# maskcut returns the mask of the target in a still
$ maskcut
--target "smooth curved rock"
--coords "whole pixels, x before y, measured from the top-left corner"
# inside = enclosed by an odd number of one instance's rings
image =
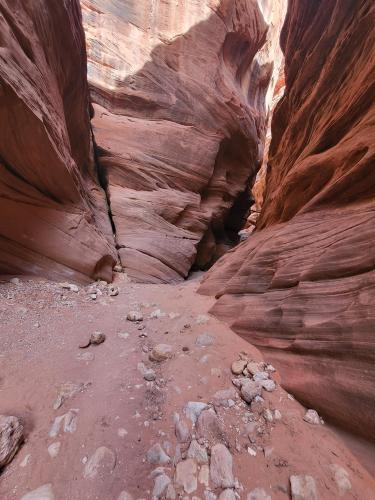
[[[274,114],[265,201],[256,232],[233,251],[224,256],[209,273],[201,289],[202,293],[216,294],[218,300],[212,312],[229,323],[234,330],[262,350],[266,358],[279,369],[285,387],[308,406],[349,429],[371,438],[375,435],[375,362],[374,336],[375,314],[375,255],[372,247],[375,237],[375,175],[374,166],[375,144],[375,108],[374,95],[375,47],[374,38],[375,6],[372,1],[357,1],[302,2],[291,0],[281,40],[285,54],[286,91]]]
[[[88,53],[88,74],[95,111],[93,125],[99,163],[105,179],[122,263],[128,275],[139,282],[174,282],[186,277],[193,264],[205,269],[237,239],[237,233],[245,220],[250,203],[248,187],[261,163],[268,108],[281,59],[279,54],[274,64],[275,53],[279,53],[278,37],[286,5],[285,0],[274,2],[235,0],[207,0],[184,2],[153,0],[114,2],[110,0],[81,0]]]
[[[0,0],[0,188],[0,273],[44,275],[49,278],[85,281],[98,277],[111,280],[116,257],[104,193],[99,184],[94,163],[90,128],[88,92],[86,76],[86,55],[79,0],[46,0],[35,2],[31,0]]]

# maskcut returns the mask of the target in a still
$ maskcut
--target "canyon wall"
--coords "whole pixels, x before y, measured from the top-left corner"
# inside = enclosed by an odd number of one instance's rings
[[[104,192],[99,186],[93,159],[89,111],[85,42],[79,0],[38,0],[0,0],[0,224],[0,273],[35,274],[57,279],[68,278],[83,281],[96,277],[111,279],[113,266],[116,256]]]
[[[138,2],[127,0],[81,0],[88,55],[88,76],[94,108],[93,126],[98,161],[109,201],[120,257],[125,270],[134,280],[142,282],[174,282],[186,277],[192,266],[206,268],[227,249],[246,219],[251,202],[248,188],[261,164],[268,109],[281,62],[278,40],[286,8],[286,1],[250,0],[194,0],[187,2],[145,0]]]
[[[308,405],[322,412],[333,421],[372,439],[375,435],[375,341],[375,253],[373,247],[375,236],[375,4],[370,0],[319,0],[315,1],[291,0],[281,40],[285,56],[286,91],[274,114],[264,205],[256,230],[244,243],[224,256],[211,270],[201,289],[201,293],[215,293],[218,299],[212,312],[230,323],[233,329],[261,349],[267,358],[281,370],[283,385]]]

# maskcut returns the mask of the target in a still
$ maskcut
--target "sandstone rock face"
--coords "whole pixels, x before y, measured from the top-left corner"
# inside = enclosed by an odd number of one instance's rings
[[[194,0],[190,2],[176,2],[171,0],[139,1],[81,0],[88,53],[88,75],[95,112],[93,123],[98,159],[109,198],[121,260],[126,272],[136,281],[155,282],[178,281],[187,275],[193,264],[204,269],[221,254],[236,235],[246,218],[250,200],[248,187],[261,163],[268,108],[276,82],[281,56],[272,64],[278,49],[278,36],[286,5],[285,0],[275,2],[236,0]]]
[[[0,244],[0,273],[20,273],[44,275],[53,278],[68,277],[83,281],[96,276],[111,279],[111,271],[115,256],[104,192],[98,185],[93,159],[89,114],[85,45],[78,0],[41,0],[37,2],[30,0],[0,0]]]
[[[283,385],[311,407],[350,429],[368,436],[375,436],[374,395],[375,254],[373,248],[375,233],[375,174],[374,170],[375,128],[374,78],[375,74],[375,5],[371,0],[341,2],[337,0],[306,2],[291,0],[282,38],[285,55],[286,93],[275,110],[265,200],[257,231],[236,249],[223,257],[211,271],[201,290],[205,293],[216,293],[218,300],[212,311],[230,323],[235,331],[259,347],[281,372]]]

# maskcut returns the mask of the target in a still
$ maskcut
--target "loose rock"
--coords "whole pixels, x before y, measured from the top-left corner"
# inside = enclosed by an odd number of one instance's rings
[[[197,488],[197,466],[196,462],[192,459],[188,459],[178,463],[176,467],[175,481],[176,485],[183,488],[185,492],[189,494],[194,492]]]
[[[237,375],[241,375],[244,369],[246,368],[247,362],[246,360],[237,360],[232,363],[231,370],[233,374]]]
[[[241,390],[241,395],[242,399],[248,403],[251,403],[253,399],[257,396],[260,396],[262,392],[262,387],[259,382],[254,382],[250,380],[248,380],[242,385]]]
[[[20,447],[24,439],[23,432],[24,428],[19,419],[14,416],[10,416],[0,415],[0,470],[13,459]]]
[[[139,311],[129,311],[127,315],[127,320],[133,322],[143,321],[143,314]]]
[[[162,475],[158,475],[155,479],[154,488],[152,494],[153,498],[158,499],[163,497],[168,487],[171,482],[170,478],[165,474],[160,474]]]
[[[200,347],[207,347],[213,345],[215,342],[215,337],[207,333],[203,333],[196,338],[195,344]]]
[[[54,442],[56,443],[52,443],[49,447],[48,445],[48,452],[51,457],[54,458],[58,455],[60,450],[61,444],[60,442]]]
[[[195,424],[198,418],[202,411],[208,408],[208,404],[201,402],[193,402],[189,401],[185,406],[183,410],[186,417],[188,418]]]
[[[318,414],[315,410],[311,409],[308,409],[303,418],[303,420],[309,423],[314,425],[318,425],[321,423],[320,418]]]
[[[172,355],[173,350],[171,345],[167,344],[157,344],[152,350],[148,358],[152,361],[160,362],[169,359]]]
[[[204,446],[201,446],[196,440],[192,440],[187,453],[187,457],[190,458],[195,459],[196,462],[201,465],[204,464],[208,463],[208,457],[207,452]]]
[[[116,456],[114,452],[110,449],[103,446],[98,448],[90,458],[86,464],[83,475],[85,479],[93,479],[99,475],[99,477],[103,477],[113,471],[116,465]]]
[[[292,500],[317,500],[317,491],[315,482],[314,478],[308,475],[293,475],[290,477],[291,493]]]
[[[232,456],[226,446],[222,444],[217,444],[212,448],[211,452],[210,475],[213,485],[218,488],[230,488],[234,487],[234,480],[232,468],[233,466],[233,461]]]
[[[263,388],[268,392],[273,392],[275,389],[276,391],[276,385],[275,381],[271,380],[264,380],[260,382]]]
[[[177,440],[181,443],[186,443],[190,441],[190,431],[187,425],[184,420],[178,419],[175,424],[175,433]]]
[[[210,446],[219,443],[226,443],[225,433],[223,428],[216,414],[213,410],[204,410],[199,416],[196,427],[197,433],[198,438],[201,438],[208,442]]]
[[[157,443],[154,445],[148,450],[147,455],[147,459],[149,463],[158,465],[162,465],[170,463],[171,459],[170,458],[159,443]]]

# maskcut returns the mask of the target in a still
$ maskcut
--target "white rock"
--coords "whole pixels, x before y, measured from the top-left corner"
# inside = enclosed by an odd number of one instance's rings
[[[77,426],[77,417],[78,409],[71,409],[67,413],[60,416],[56,417],[50,431],[49,436],[52,438],[56,437],[59,434],[62,423],[63,424],[62,428],[65,433],[75,433]]]
[[[340,496],[343,496],[350,491],[352,487],[351,482],[349,478],[349,473],[342,467],[336,464],[332,464],[330,467],[333,477],[338,489]]]
[[[247,496],[247,500],[271,500],[271,496],[267,494],[265,490],[261,488],[256,488],[250,492]]]
[[[217,498],[217,496],[212,492],[208,490],[205,490],[204,493],[205,500],[216,500]]]
[[[17,285],[21,282],[20,281],[19,278],[15,277],[16,278],[11,278],[10,281],[10,283]]]
[[[51,484],[46,484],[28,493],[21,497],[21,500],[55,500],[55,497],[53,493],[52,486]]]
[[[172,483],[170,483],[167,488],[166,495],[165,494],[166,500],[175,500],[177,497],[175,489]]]
[[[203,333],[196,338],[195,344],[200,347],[207,347],[213,345],[215,342],[215,337],[207,333]]]
[[[175,480],[176,485],[182,487],[186,493],[190,494],[194,492],[197,488],[197,466],[196,462],[192,459],[188,459],[178,463],[176,467]]]
[[[303,420],[311,424],[315,425],[319,425],[321,422],[320,423],[320,418],[318,414],[315,410],[311,409],[308,409],[303,418]]]
[[[49,447],[48,445],[48,452],[51,457],[54,458],[58,456],[61,446],[61,442],[54,442],[56,443],[52,443]]]
[[[201,314],[197,316],[196,321],[197,324],[206,324],[209,320],[210,319],[207,315]]]
[[[186,417],[188,418],[195,424],[199,416],[203,410],[208,409],[208,405],[206,403],[200,402],[195,402],[189,401],[185,406],[183,410]]]
[[[228,408],[228,407],[232,406],[230,402],[230,401],[234,402],[232,401],[237,398],[237,393],[235,389],[232,387],[231,388],[222,390],[216,392],[213,397],[213,401],[215,406],[220,406]]]
[[[274,419],[276,420],[280,420],[282,419],[282,415],[280,411],[277,408],[274,412]]]
[[[273,392],[275,389],[276,391],[276,385],[275,381],[271,380],[264,380],[260,382],[263,388],[268,392]]]
[[[290,478],[291,492],[291,496],[292,500],[318,500],[317,491],[315,482],[314,478],[308,475],[291,475]]]
[[[31,454],[27,454],[24,458],[19,465],[21,468],[22,466],[22,468],[27,466],[30,460],[31,456]]]
[[[232,456],[229,451],[225,445],[219,443],[212,447],[211,452],[210,474],[211,480],[213,484],[216,488],[230,488],[234,487],[234,480],[232,468],[233,466],[233,461]]]
[[[116,465],[116,456],[114,452],[110,449],[104,446],[97,448],[93,455],[89,459],[85,466],[83,475],[85,479],[93,479],[99,475],[99,477],[103,477],[111,473],[114,469]]]
[[[120,438],[124,438],[128,433],[125,428],[119,428],[117,432],[117,433]]]
[[[157,309],[152,312],[151,311],[150,317],[151,319],[162,318],[166,316],[166,313],[161,311],[160,309]]]
[[[253,380],[256,381],[260,382],[261,381],[268,380],[269,378],[269,374],[266,372],[259,372],[254,375],[253,376]]]
[[[256,374],[263,371],[263,368],[262,363],[253,361],[251,361],[247,363],[247,369],[251,375],[255,375]]]
[[[130,335],[128,332],[120,332],[116,334],[118,335],[117,336],[122,339],[128,339]]]
[[[129,311],[127,315],[127,320],[132,322],[143,321],[143,314],[139,311]]]
[[[263,411],[263,416],[266,421],[270,423],[273,422],[273,418],[274,419],[272,411],[268,408]]]

